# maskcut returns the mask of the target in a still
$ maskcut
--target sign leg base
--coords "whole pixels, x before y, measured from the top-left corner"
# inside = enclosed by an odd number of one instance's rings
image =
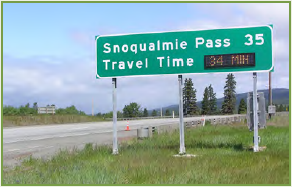
[[[199,155],[189,154],[184,154],[182,155],[178,154],[176,155],[172,155],[175,157],[185,157],[189,158],[193,157],[197,157]]]
[[[112,151],[114,152],[111,154],[116,155],[118,154],[118,150],[116,149]]]
[[[185,147],[184,147],[180,149],[179,154],[179,155],[183,155],[186,154]]]
[[[255,146],[251,146],[250,148],[249,146],[249,150],[255,152],[260,152],[264,151],[267,147],[265,146],[259,146],[257,150],[258,151],[253,151],[255,150],[254,147]]]

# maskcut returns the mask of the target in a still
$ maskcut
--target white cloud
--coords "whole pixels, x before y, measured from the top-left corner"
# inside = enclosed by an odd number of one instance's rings
[[[289,58],[289,42],[288,42],[284,39],[276,39],[278,40],[274,40],[273,44],[274,58],[280,61],[285,60],[287,61]]]
[[[218,23],[214,21],[208,20],[194,20],[196,21],[191,21],[187,22],[182,26],[180,26],[182,27],[178,29],[180,30],[193,30],[214,29],[223,28],[221,27],[223,26]]]
[[[68,79],[60,74],[53,74],[49,73],[44,70],[40,69],[28,69],[13,67],[6,67],[4,73],[5,78],[3,82],[4,86],[4,93],[8,93],[17,89],[16,88],[26,90],[27,94],[33,94],[31,95],[40,94],[50,94],[54,95],[57,93],[61,93],[65,94],[73,91],[76,93],[80,92],[81,94],[83,90],[88,89],[86,84],[76,83],[75,79],[68,80]],[[14,87],[15,89],[10,89]],[[10,88],[8,90],[5,88]]]
[[[249,3],[244,3],[242,4],[238,4],[238,6],[243,12],[243,13],[249,17],[254,19],[254,21],[258,21],[267,22],[266,24],[275,22],[278,23],[283,24],[287,23],[288,20],[289,22],[289,3],[257,3],[259,4],[254,3],[248,4]]]

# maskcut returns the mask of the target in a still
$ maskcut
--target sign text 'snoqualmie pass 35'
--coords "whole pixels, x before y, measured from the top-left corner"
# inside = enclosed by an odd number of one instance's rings
[[[265,26],[241,27],[233,28],[206,30],[169,32],[149,33],[114,35],[105,35],[96,37],[97,62],[97,78],[106,77],[136,76],[145,75],[179,74],[194,73],[234,72],[245,71],[255,72],[264,71],[269,71],[273,69],[272,40],[273,31],[271,26],[267,25]]]

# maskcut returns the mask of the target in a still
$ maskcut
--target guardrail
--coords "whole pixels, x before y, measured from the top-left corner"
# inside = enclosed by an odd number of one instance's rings
[[[276,111],[275,116],[289,116],[289,111],[285,112],[277,112]]]
[[[168,133],[173,132],[173,131],[178,129],[179,127],[177,123],[178,122],[174,122],[170,124],[160,125],[159,126],[151,125],[147,127],[142,127],[139,129],[137,129],[137,137],[140,138],[147,137],[151,137],[153,132],[157,132],[158,134],[167,132]],[[204,117],[205,118],[205,122],[209,122],[213,125],[222,124],[229,124],[237,122],[243,122],[246,118],[246,114],[234,114],[236,115],[216,116],[208,116]],[[202,120],[203,117],[201,116],[191,116],[193,117],[202,117],[202,118],[196,119],[188,119],[188,116],[184,122],[185,127],[188,128],[196,127],[205,125],[204,124],[204,120]],[[290,112],[279,112],[275,114],[277,115],[275,116],[288,116]],[[144,130],[142,136],[141,134],[142,130]],[[147,119],[153,119],[153,117],[151,118],[148,117]]]
[[[151,136],[154,131],[158,133],[158,134],[163,133],[169,133],[179,129],[177,122],[172,122],[174,123],[156,126],[154,125],[146,127],[142,127],[139,129],[137,129],[137,135],[139,138],[139,134],[138,131],[142,129],[144,129],[145,131],[143,135],[144,136],[151,137]],[[209,122],[213,125],[220,124],[229,124],[235,122],[242,122],[246,119],[246,115],[244,114],[242,115],[237,115],[217,116],[206,116],[205,118],[205,122]],[[204,124],[204,118],[201,118],[197,119],[186,119],[184,122],[184,124],[186,128],[191,128],[201,126],[205,125]],[[149,131],[147,135],[145,135],[146,131],[147,128]]]
[[[150,117],[142,117],[126,118],[117,118],[118,121],[123,121],[134,120],[151,119],[160,119],[169,118],[173,118],[173,116],[161,116],[163,117],[159,116],[152,116]],[[289,116],[289,111],[285,112],[278,112],[274,115],[277,116]],[[201,115],[195,115],[191,116],[184,116],[184,118],[201,117],[203,116]],[[245,114],[234,114],[231,116],[245,116]],[[105,120],[114,120],[111,118],[105,118]],[[223,118],[226,118],[230,116],[231,115],[225,115],[227,116]],[[174,118],[179,118],[179,116],[174,116]],[[213,116],[206,116],[208,118]],[[268,117],[268,112],[267,115]]]
[[[150,119],[158,119],[169,118],[173,118],[173,116],[162,116],[163,117],[159,116],[155,116],[153,117],[141,117],[127,118],[117,118],[118,121],[122,121],[133,120]],[[105,118],[105,120],[112,120],[112,118]],[[176,118],[178,118],[178,116],[174,116]]]
[[[142,117],[126,118],[117,118],[118,121],[122,121],[135,120],[150,119],[158,119],[173,118],[179,118],[179,116],[161,116],[163,117],[159,116],[155,116],[153,117]],[[192,116],[184,116],[184,120],[186,118],[198,117],[202,117],[202,115],[194,115]],[[114,120],[111,118],[105,118],[105,120]],[[237,115],[239,114],[235,114],[233,115]],[[225,115],[228,116],[230,115]],[[209,117],[211,116],[206,116]]]
[[[149,119],[157,119],[172,118],[179,118],[179,116],[173,116],[175,117],[171,116],[161,116],[163,117],[159,116],[153,116],[149,117],[142,117],[126,118],[117,118],[118,122],[119,121],[136,120]],[[200,117],[203,115],[194,115],[192,116],[184,116],[184,118]],[[105,120],[114,120],[111,118],[105,118]]]

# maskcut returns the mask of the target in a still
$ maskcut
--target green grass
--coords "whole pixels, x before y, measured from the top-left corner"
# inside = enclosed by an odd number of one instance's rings
[[[200,184],[290,184],[289,171],[289,143],[290,139],[289,122],[288,117],[283,117],[278,119],[278,124],[259,131],[261,138],[260,146],[267,146],[266,151],[255,153],[249,150],[252,145],[252,140],[253,132],[249,132],[247,128],[244,124],[239,124],[215,126],[210,125],[186,130],[185,141],[187,153],[198,155],[196,158],[178,158],[172,156],[178,153],[179,147],[179,132],[177,131],[171,134],[154,135],[151,139],[142,140],[133,140],[120,146],[119,155],[112,155],[111,147],[93,147],[90,143],[81,151],[76,150],[71,152],[63,151],[48,161],[37,160],[32,158],[15,168],[3,172],[2,184],[81,184],[79,185],[91,184]]]
[[[16,126],[38,125],[57,124],[73,123],[90,122],[102,121],[104,120],[100,117],[95,116],[77,115],[56,115],[42,114],[38,114],[40,115],[22,116],[3,116],[3,127]]]

